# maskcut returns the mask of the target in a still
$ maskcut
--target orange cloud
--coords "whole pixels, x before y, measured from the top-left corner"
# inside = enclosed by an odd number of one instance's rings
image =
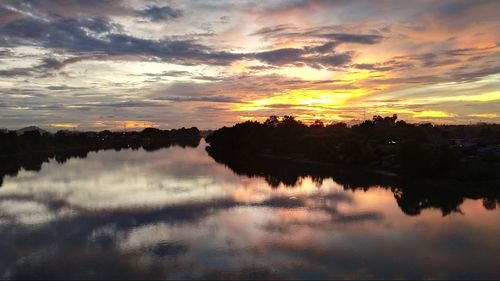
[[[424,111],[417,112],[412,116],[415,118],[441,118],[456,117],[457,115],[443,111],[433,110],[426,110]]]
[[[75,128],[79,126],[79,124],[75,123],[51,123],[50,126],[56,128],[68,129]]]
[[[115,120],[110,121],[106,120],[101,120],[93,122],[94,127],[108,128],[117,129],[139,129],[151,127],[158,127],[158,124],[157,124],[153,122],[140,120],[123,120],[119,121]]]

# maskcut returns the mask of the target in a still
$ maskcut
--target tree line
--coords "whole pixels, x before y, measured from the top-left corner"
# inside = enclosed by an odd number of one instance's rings
[[[419,175],[436,178],[445,177],[461,177],[471,179],[478,179],[486,175],[494,175],[499,167],[498,147],[500,138],[500,124],[451,125],[413,124],[400,120],[395,114],[387,117],[377,116],[351,126],[341,122],[326,125],[318,119],[312,124],[306,125],[292,116],[277,117],[271,116],[263,122],[249,121],[215,131],[205,139],[210,144],[209,151],[220,156],[229,153],[238,153],[256,156],[274,157],[302,162],[316,162],[382,170],[402,174]]]

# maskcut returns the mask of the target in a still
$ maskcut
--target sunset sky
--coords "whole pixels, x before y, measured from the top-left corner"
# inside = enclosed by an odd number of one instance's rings
[[[33,124],[50,130],[67,129],[92,130],[128,128],[197,126],[201,129],[212,129],[246,120],[261,120],[270,115],[293,115],[307,123],[319,118],[327,122],[360,120],[376,114],[385,115],[396,113],[403,119],[414,122],[453,123],[500,122],[500,1],[467,0],[415,1],[368,0],[364,1],[113,1],[87,0],[47,1],[18,1],[0,0],[0,128],[19,128]]]

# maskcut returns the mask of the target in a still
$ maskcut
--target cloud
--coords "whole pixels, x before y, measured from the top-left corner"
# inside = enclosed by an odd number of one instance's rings
[[[453,23],[461,25],[466,23],[472,18],[477,22],[486,21],[491,19],[491,17],[495,18],[496,13],[495,12],[500,6],[497,0],[475,0],[471,1],[463,0],[457,0],[455,1],[444,1],[436,5],[435,9],[431,10],[430,13],[433,17],[452,20]],[[479,11],[482,14],[478,14]]]
[[[46,77],[51,75],[53,71],[61,70],[64,67],[69,64],[74,63],[85,60],[91,60],[106,59],[110,57],[99,55],[93,55],[89,56],[84,56],[76,57],[65,59],[58,59],[50,57],[41,59],[39,63],[32,67],[14,68],[10,69],[0,70],[0,77],[21,77],[25,76],[36,77]]]
[[[383,37],[383,36],[379,35],[365,34],[356,34],[334,33],[326,33],[322,34],[320,33],[315,35],[315,36],[328,39],[333,40],[340,43],[347,43],[370,44],[376,44],[382,41]]]
[[[7,23],[18,18],[22,16],[22,14],[14,10],[6,8],[5,6],[0,5],[0,25]]]
[[[477,113],[473,114],[470,114],[467,116],[477,118],[481,118],[492,119],[497,118],[500,116],[496,113]]]
[[[290,32],[291,28],[289,25],[281,24],[283,25],[278,25],[265,27],[261,28],[254,32],[249,35],[253,35],[266,36],[264,37],[271,36],[273,37],[281,34]]]
[[[161,73],[146,73],[140,74],[146,76],[151,76],[155,77],[159,76],[178,77],[191,76],[192,74],[192,73],[188,71],[173,70],[169,71],[165,71]]]
[[[32,68],[11,68],[13,69],[1,70],[0,71],[0,77],[12,77],[27,76],[32,75],[33,71]]]
[[[136,37],[123,33],[121,25],[114,23],[103,17],[75,18],[59,18],[47,21],[42,19],[30,17],[15,20],[0,28],[0,35],[4,35],[5,46],[16,46],[20,44],[29,44],[50,49],[62,50],[78,56],[64,61],[45,61],[47,68],[60,69],[66,64],[92,58],[107,59],[125,59],[121,56],[151,57],[157,58],[163,61],[186,65],[202,64],[211,65],[227,65],[237,60],[248,59],[257,59],[272,65],[290,65],[301,66],[308,65],[315,68],[325,68],[342,66],[352,61],[352,52],[335,53],[335,47],[342,43],[376,44],[383,38],[378,35],[365,35],[325,32],[316,30],[294,33],[303,36],[321,38],[328,41],[301,48],[285,48],[253,53],[236,53],[216,50],[212,48],[190,40],[182,40],[165,38],[157,40],[147,39]],[[149,15],[158,21],[164,13],[173,13],[168,9],[160,9],[155,6],[151,6],[144,10],[145,15]],[[269,30],[265,31],[267,35],[271,34]],[[278,29],[272,29],[275,34]]]
[[[324,68],[341,67],[351,62],[355,52],[349,51],[340,53],[335,50],[340,45],[346,43],[364,44],[368,45],[380,43],[384,37],[378,34],[357,34],[351,33],[335,32],[336,27],[328,26],[324,26],[313,28],[298,28],[287,25],[277,25],[262,28],[250,34],[278,40],[287,39],[295,40],[302,39],[308,40],[303,48],[284,48],[261,52],[255,55],[255,58],[267,63],[277,65],[309,66],[317,69]]]
[[[284,65],[287,64],[298,64],[302,63],[299,60],[302,56],[306,54],[306,52],[304,49],[292,48],[284,48],[275,50],[267,51],[255,54],[255,58],[270,64]]]
[[[227,76],[220,80],[208,83],[188,82],[176,82],[168,84],[162,84],[151,90],[151,94],[147,95],[147,98],[154,100],[191,101],[203,101],[237,103],[241,103],[251,98],[267,97],[271,93],[275,94],[280,93],[287,92],[291,90],[310,89],[324,90],[329,89],[334,89],[341,86],[332,85],[332,80],[321,80],[311,84],[309,81],[302,79],[294,79],[279,75],[261,75],[257,76],[249,75],[239,75]]]
[[[357,69],[376,71],[400,71],[414,67],[413,63],[409,61],[393,60],[389,60],[389,61],[378,63],[363,63],[350,65],[353,67]]]
[[[138,75],[141,76],[148,76],[157,78],[166,77],[180,77],[193,79],[197,80],[212,81],[219,81],[223,79],[223,77],[219,76],[213,76],[194,73],[188,71],[174,70],[169,70],[171,71],[166,71],[159,73],[145,73]]]
[[[46,89],[54,91],[72,90],[81,90],[86,89],[88,88],[82,87],[74,87],[66,85],[54,85],[52,86],[47,86]]]
[[[305,47],[301,49],[297,48],[285,48],[262,52],[254,54],[254,58],[261,61],[272,65],[287,66],[302,66],[307,65],[316,68],[340,67],[350,63],[352,59],[352,52],[336,53],[333,49],[335,44],[330,42],[314,47]]]
[[[0,58],[9,58],[13,56],[14,55],[12,51],[13,50],[7,49],[0,49]]]
[[[0,35],[4,36],[8,46],[15,46],[26,43],[51,49],[56,49],[75,54],[88,54],[84,58],[92,57],[92,55],[103,56],[118,56],[122,55],[153,57],[169,62],[188,65],[200,64],[226,65],[242,57],[240,54],[235,54],[223,51],[217,51],[189,40],[175,40],[169,39],[155,40],[139,38],[119,33],[121,27],[102,18],[59,19],[52,21],[46,21],[34,18],[24,18],[12,22],[0,28]]]
[[[299,28],[288,25],[275,25],[277,26],[266,27],[259,29],[249,35],[253,35],[262,36],[266,38],[288,38],[297,39],[301,38],[318,39],[325,39],[334,41],[338,44],[346,43],[369,44],[376,44],[381,42],[384,37],[378,34],[362,34],[346,33],[335,31],[340,28],[336,26],[323,26],[311,28]]]
[[[89,107],[101,107],[122,108],[135,108],[140,107],[138,108],[147,107],[162,107],[166,106],[157,102],[146,101],[132,100],[127,100],[127,101],[112,103],[88,103],[76,104],[76,106]]]
[[[241,101],[234,97],[219,95],[217,96],[168,96],[170,97],[156,98],[159,100],[165,100],[179,102],[208,102],[227,103],[237,103],[241,102]]]
[[[106,0],[66,0],[62,1],[40,0],[17,1],[15,0],[4,0],[3,3],[4,7],[9,7],[11,11],[15,11],[21,16],[27,15],[39,18],[43,18],[48,20],[53,19],[83,17],[102,17],[134,15],[136,11],[124,1]]]
[[[175,9],[168,6],[148,6],[146,9],[137,11],[137,14],[153,22],[165,21],[181,17],[183,14],[182,10]]]

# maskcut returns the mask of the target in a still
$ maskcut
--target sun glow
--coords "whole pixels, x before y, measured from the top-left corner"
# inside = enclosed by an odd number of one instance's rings
[[[432,110],[427,110],[425,111],[417,112],[412,116],[415,118],[441,118],[456,117],[456,114],[454,114],[442,111]]]
[[[53,123],[48,125],[52,126],[51,127],[64,129],[68,129],[75,128],[79,126],[79,124],[73,123]]]
[[[477,114],[469,114],[468,116],[472,117],[483,118],[491,119],[494,118],[498,118],[499,116],[498,114],[494,113],[479,113]]]
[[[348,90],[317,90],[302,89],[298,90],[292,90],[288,92],[272,96],[272,97],[248,101],[247,103],[242,104],[238,104],[234,111],[250,111],[273,108],[274,107],[278,107],[282,108],[284,107],[305,109],[314,110],[318,110],[339,107],[345,105],[350,99],[362,96],[368,93],[364,90],[360,89]]]

